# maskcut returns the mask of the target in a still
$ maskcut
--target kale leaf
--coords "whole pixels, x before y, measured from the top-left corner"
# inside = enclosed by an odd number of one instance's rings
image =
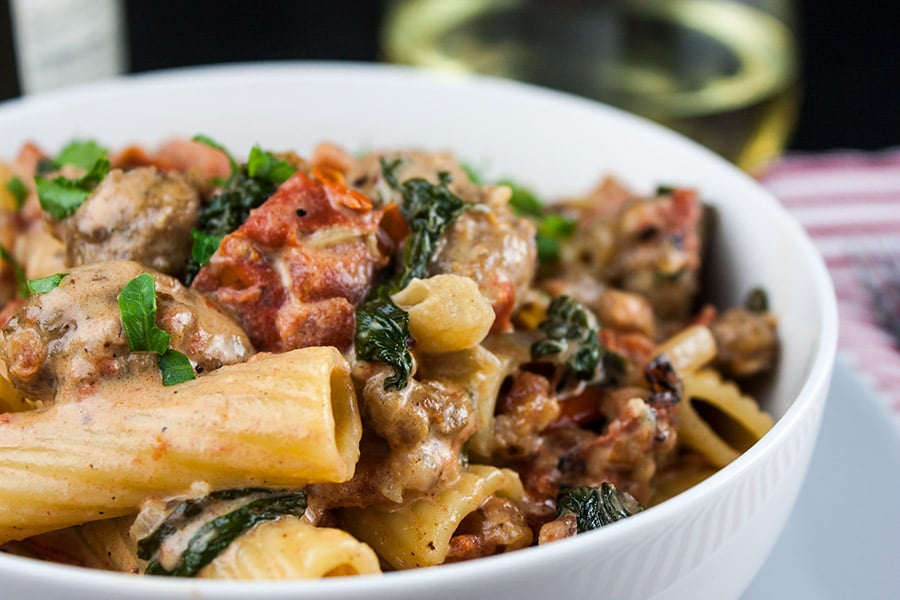
[[[305,490],[269,490],[255,487],[215,492],[205,497],[186,500],[177,505],[154,531],[137,542],[138,557],[148,561],[145,573],[153,575],[192,577],[212,561],[236,539],[249,531],[259,523],[275,520],[285,516],[301,517],[307,508],[307,495]],[[163,566],[160,560],[160,549],[167,539],[192,524],[199,524],[170,569]],[[217,505],[239,502],[239,507],[215,517]]]
[[[297,171],[292,165],[257,146],[252,147],[246,166],[240,165],[224,147],[207,136],[197,135],[194,139],[224,153],[230,162],[232,171],[230,177],[222,184],[221,188],[201,210],[197,226],[192,233],[194,243],[191,256],[186,271],[185,283],[189,285],[201,268],[216,251],[223,237],[239,228],[247,219],[251,211],[264,203],[276,191],[277,187]]]
[[[552,299],[545,318],[538,327],[544,334],[543,338],[533,343],[531,347],[532,360],[540,360],[549,357],[562,363],[564,368],[564,380],[573,379],[581,381],[591,381],[596,379],[603,351],[598,335],[599,327],[594,316],[585,306],[568,296],[560,296]]]
[[[745,309],[751,312],[760,313],[764,313],[769,311],[769,300],[767,292],[762,287],[757,287],[750,290],[745,299],[744,304]]]
[[[557,518],[569,513],[575,514],[578,534],[596,529],[640,512],[645,508],[632,496],[626,492],[620,491],[611,483],[603,482],[600,488],[584,487],[567,488],[560,490],[556,498]]]
[[[402,289],[414,278],[428,277],[428,264],[436,249],[441,236],[454,221],[469,206],[449,190],[450,174],[441,172],[437,186],[422,178],[414,178],[400,183],[395,175],[400,160],[388,161],[381,159],[383,177],[391,187],[401,193],[402,201],[400,209],[407,221],[411,232],[404,245],[402,267],[396,268],[375,287],[364,302],[357,308],[355,343],[357,357],[361,360],[370,361],[378,360],[391,366],[393,374],[385,379],[385,389],[402,389],[409,380],[413,363],[409,348],[411,340],[407,313],[391,302],[390,295]]]

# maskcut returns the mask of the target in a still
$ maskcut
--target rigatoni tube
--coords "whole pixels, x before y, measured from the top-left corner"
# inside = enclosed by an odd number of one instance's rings
[[[194,481],[206,481],[213,490],[244,486],[299,487],[311,482],[342,482],[352,477],[359,455],[360,417],[346,359],[334,348],[312,347],[275,355],[260,355],[249,362],[225,367],[198,379],[173,386],[92,398],[79,402],[58,404],[42,410],[0,415],[0,543],[94,520],[134,513],[147,496],[170,496],[185,492]]]

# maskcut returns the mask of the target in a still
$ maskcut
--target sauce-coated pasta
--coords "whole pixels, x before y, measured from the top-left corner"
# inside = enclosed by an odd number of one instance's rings
[[[515,183],[484,183],[451,154],[396,149],[355,156],[326,143],[306,157],[254,147],[242,164],[207,137],[195,141],[173,140],[155,152],[136,146],[112,154],[95,143],[74,142],[53,157],[31,144],[0,170],[0,322],[0,542],[3,551],[97,568],[155,575],[269,579],[361,575],[475,559],[577,535],[658,503],[727,464],[772,427],[772,420],[733,380],[764,374],[777,356],[776,324],[759,290],[745,307],[712,308],[699,295],[707,220],[696,190],[664,187],[642,197],[609,177],[583,196],[544,205]]]

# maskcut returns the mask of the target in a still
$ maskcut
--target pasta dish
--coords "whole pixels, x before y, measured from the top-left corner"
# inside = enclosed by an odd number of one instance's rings
[[[515,181],[488,181],[452,154],[406,149],[352,153],[324,142],[306,156],[254,146],[242,162],[214,140],[202,135],[149,148],[134,146],[112,152],[93,141],[75,140],[53,155],[28,142],[0,173],[0,551],[46,560],[136,574],[235,579],[291,579],[370,574],[471,560],[573,537],[634,514],[689,488],[735,459],[772,427],[772,420],[737,383],[762,377],[778,357],[776,324],[763,289],[749,290],[743,306],[715,307],[703,301],[703,254],[710,221],[696,189],[660,185],[652,194],[637,194],[610,176],[581,196],[544,203]]]

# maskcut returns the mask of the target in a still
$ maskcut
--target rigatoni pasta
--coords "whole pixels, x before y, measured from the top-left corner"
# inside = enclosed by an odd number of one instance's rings
[[[170,496],[186,492],[194,481],[206,481],[214,490],[250,484],[266,486],[301,486],[311,481],[345,481],[353,475],[361,429],[348,367],[342,356],[331,348],[305,348],[221,369],[206,377],[171,388],[123,390],[111,397],[101,396],[78,402],[59,403],[44,410],[7,414],[0,434],[0,540],[8,541],[101,518],[110,518],[136,512],[147,496]]]
[[[759,289],[744,307],[712,307],[698,293],[706,233],[705,212],[695,189],[665,186],[641,195],[608,178],[584,196],[547,204],[509,180],[488,182],[449,153],[389,149],[353,155],[327,143],[306,157],[253,146],[243,162],[203,134],[192,140],[171,140],[155,152],[136,146],[112,153],[94,141],[74,141],[52,156],[31,145],[15,164],[0,166],[0,322],[0,359],[8,367],[0,381],[0,543],[5,551],[140,575],[229,579],[295,579],[367,575],[475,559],[563,539],[629,516],[702,480],[743,452],[772,426],[772,420],[735,381],[765,373],[777,356],[777,323]]]

